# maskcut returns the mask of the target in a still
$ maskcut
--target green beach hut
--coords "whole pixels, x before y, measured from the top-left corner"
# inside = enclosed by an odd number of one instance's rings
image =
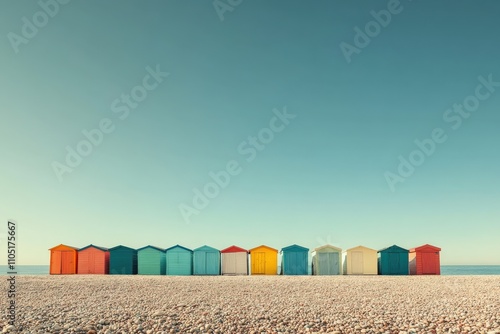
[[[395,245],[389,247],[382,249],[378,251],[378,275],[409,275],[409,250]]]
[[[161,248],[149,245],[137,250],[138,274],[143,275],[165,275],[165,250]]]
[[[109,249],[110,256],[109,263],[109,274],[113,274],[130,275],[137,274],[137,250],[132,248],[121,245],[114,247]]]
[[[166,275],[193,275],[193,251],[185,247],[178,245],[174,245],[176,246],[171,247],[166,250]]]
[[[193,251],[194,260],[193,258],[194,270],[194,275],[220,275],[221,265],[221,260],[220,251],[214,248],[205,245],[195,249]]]

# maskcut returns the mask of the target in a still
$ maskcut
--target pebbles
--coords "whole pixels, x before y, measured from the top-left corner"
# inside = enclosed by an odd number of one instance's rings
[[[4,314],[0,318],[0,330],[10,333],[75,333],[90,334],[149,333],[397,333],[477,333],[500,334],[500,276],[410,276],[404,277],[370,276],[268,276],[206,277],[134,276],[87,276],[73,275],[69,276],[18,276],[17,320],[14,327],[8,327]],[[5,310],[6,302],[2,297],[0,306]]]

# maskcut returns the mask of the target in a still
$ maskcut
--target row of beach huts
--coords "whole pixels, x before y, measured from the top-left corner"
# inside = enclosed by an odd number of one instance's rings
[[[281,259],[280,272],[278,272],[278,249],[263,245],[247,250],[234,245],[222,250],[215,249],[206,245],[192,250],[179,245],[165,249],[149,245],[141,248],[135,249],[121,245],[109,249],[91,244],[80,249],[61,244],[50,249],[50,275],[69,274],[180,275],[309,275],[309,249],[295,244],[281,249]],[[311,273],[316,275],[440,275],[440,248],[427,244],[413,249],[407,249],[394,245],[377,251],[368,247],[360,246],[344,250],[328,244],[312,250]]]

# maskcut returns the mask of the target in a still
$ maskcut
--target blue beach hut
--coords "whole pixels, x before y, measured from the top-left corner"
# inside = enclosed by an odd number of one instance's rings
[[[194,270],[194,275],[220,275],[221,264],[221,260],[220,251],[214,248],[205,245],[195,249],[193,251],[194,260],[193,258]]]
[[[308,255],[309,249],[295,244],[281,249],[282,256],[281,265],[281,273],[284,275],[308,275]]]
[[[174,245],[176,246],[171,247],[166,250],[166,275],[193,275],[193,251],[185,247],[178,245]]]

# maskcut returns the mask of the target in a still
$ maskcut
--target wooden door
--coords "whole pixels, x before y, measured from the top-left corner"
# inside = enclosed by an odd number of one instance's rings
[[[351,270],[352,274],[362,274],[364,273],[363,266],[363,252],[359,251],[352,251],[351,254]]]
[[[328,253],[329,257],[329,261],[330,265],[329,273],[332,275],[338,275],[340,274],[340,270],[339,257],[337,253]]]
[[[422,266],[422,273],[425,274],[436,274],[435,266],[434,255],[433,253],[423,253],[421,254]]]
[[[399,253],[388,253],[388,267],[389,271],[388,274],[393,275],[401,274],[400,273],[400,257]]]
[[[224,272],[226,274],[236,274],[236,257],[237,259],[236,253],[228,253],[224,254],[224,262],[223,260]]]
[[[329,253],[318,253],[318,267],[319,267],[317,271],[319,275],[329,275],[330,273],[330,268]]]
[[[95,274],[96,272],[96,255],[94,251],[88,253],[88,273],[91,274]]]
[[[62,274],[73,274],[74,272],[74,256],[73,252],[69,251],[62,251],[60,256],[61,257],[60,264],[61,267],[60,272]]]
[[[205,268],[206,272],[204,273],[213,275],[215,274],[219,274],[218,269],[219,266],[218,263],[219,254],[215,252],[207,252],[206,254],[206,258],[205,262],[206,266]]]
[[[61,261],[61,252],[59,251],[52,251],[51,258],[50,270],[50,274],[61,274],[62,265]]]
[[[266,253],[264,252],[255,252],[254,254],[255,258],[254,267],[255,271],[254,274],[265,274],[266,262]]]

